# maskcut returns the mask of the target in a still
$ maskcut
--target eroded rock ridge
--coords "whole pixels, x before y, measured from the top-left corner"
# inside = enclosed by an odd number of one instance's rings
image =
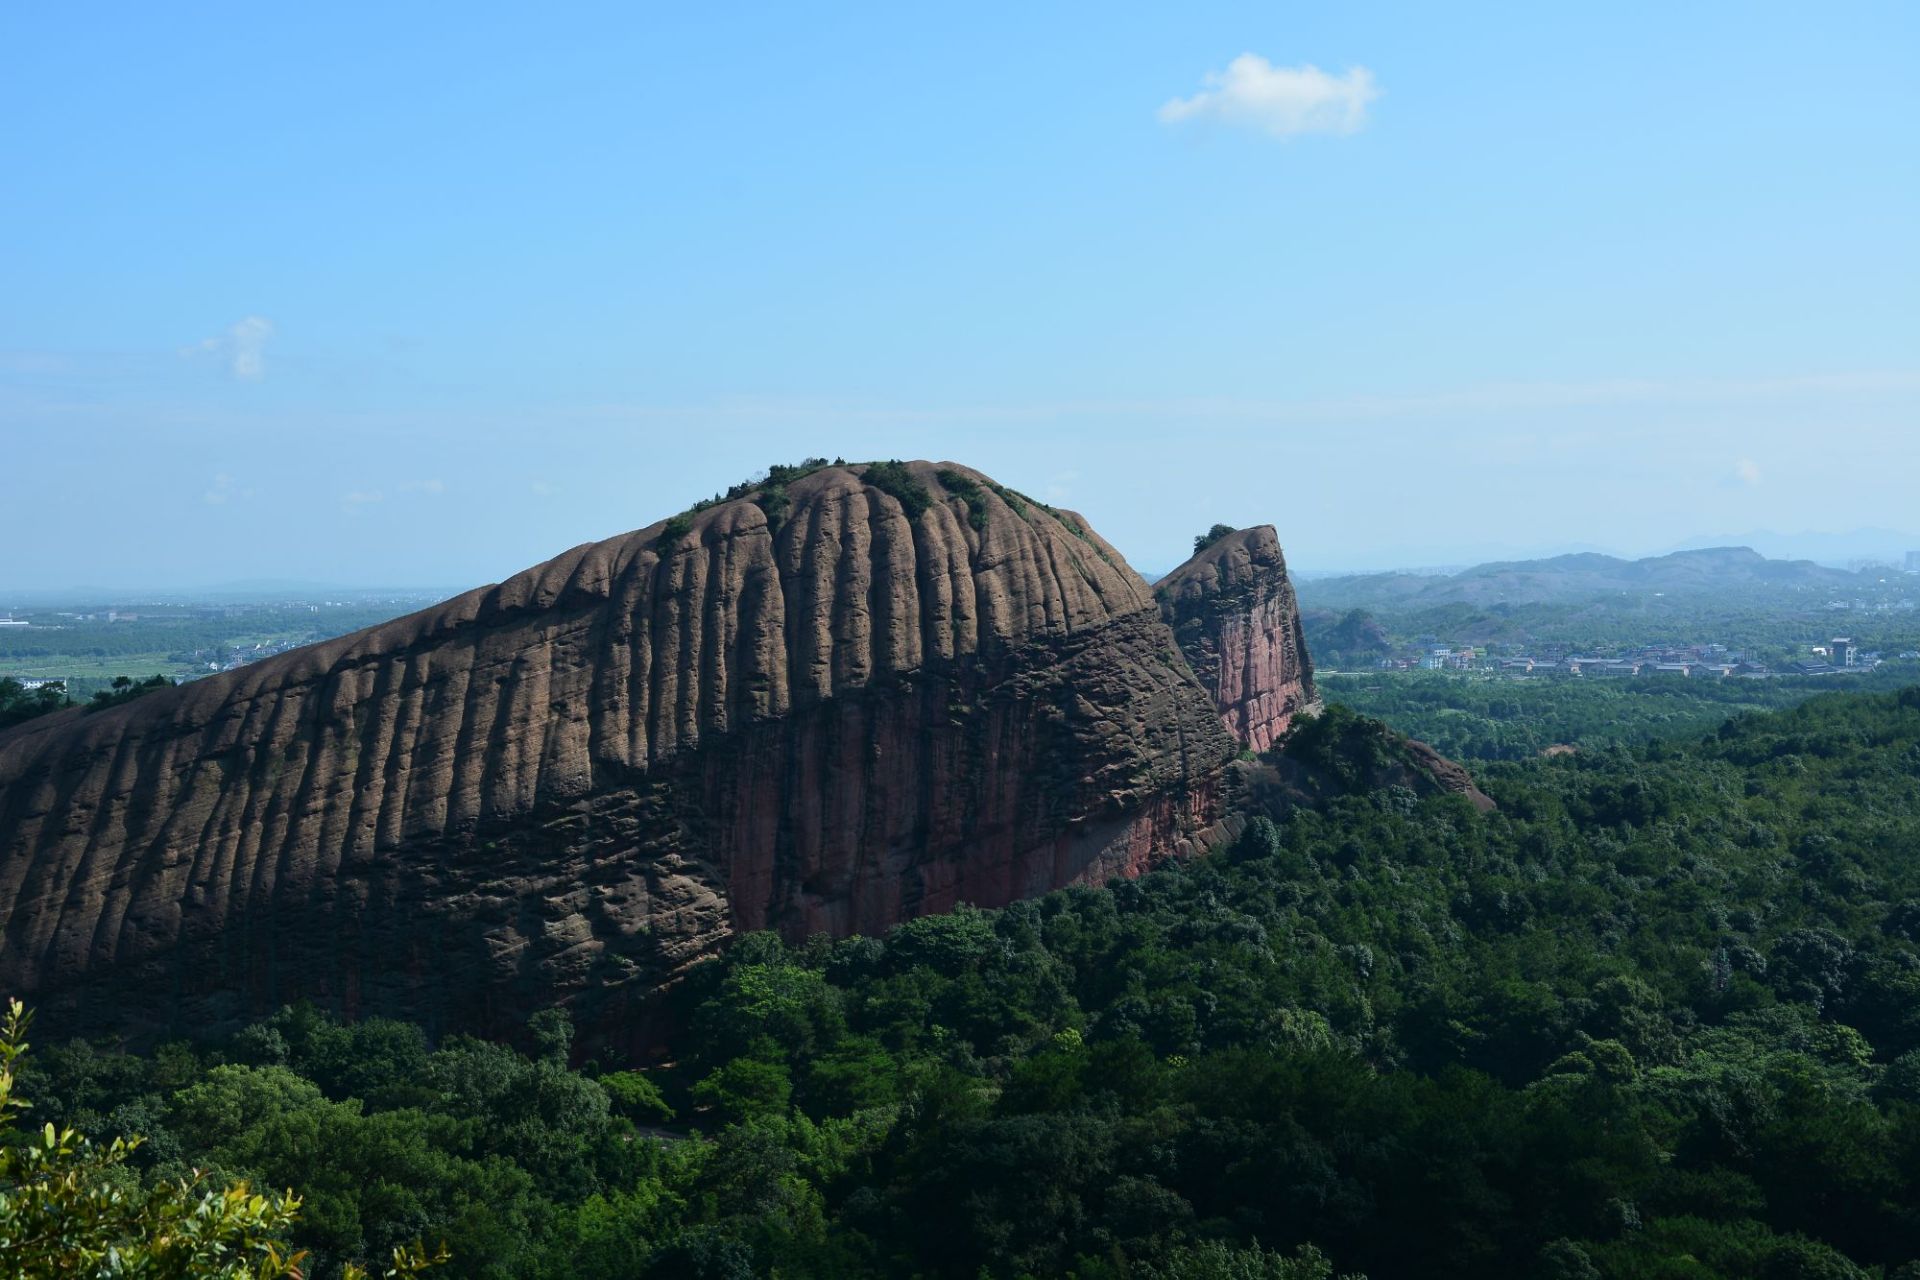
[[[1162,612],[1201,683],[1210,691],[1225,729],[1253,750],[1266,752],[1286,731],[1294,715],[1318,706],[1297,600],[1275,530],[1268,524],[1232,532],[1215,540],[1154,585]]]
[[[600,1026],[644,1019],[645,997],[742,928],[863,933],[965,900],[992,905],[1064,885],[1125,874],[1219,836],[1222,767],[1236,747],[1171,636],[1147,585],[1077,516],[1032,502],[963,467],[911,462],[886,471],[838,465],[605,542],[581,546],[511,579],[396,621],[94,714],[60,712],[0,736],[0,989],[32,998],[70,1027],[185,1029],[247,1017],[304,996],[349,1014],[400,1013],[436,1029],[501,1030],[556,999]],[[1269,734],[1277,712],[1264,701],[1250,713]]]

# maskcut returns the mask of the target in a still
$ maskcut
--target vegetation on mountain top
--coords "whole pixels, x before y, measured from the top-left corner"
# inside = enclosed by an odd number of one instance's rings
[[[771,464],[765,472],[751,476],[669,518],[656,544],[664,549],[673,545],[691,531],[691,516],[726,502],[749,498],[762,508],[772,528],[778,530],[792,504],[787,492],[789,485],[824,467],[847,465],[842,458],[809,457],[796,464]],[[861,479],[899,501],[909,519],[915,519],[931,505],[932,496],[900,459],[865,463]],[[946,475],[959,473],[942,472],[943,484]]]
[[[896,498],[909,520],[917,519],[932,503],[931,494],[902,461],[895,459],[868,463],[862,473],[862,481]]]
[[[937,478],[943,487],[962,499],[968,510],[969,523],[975,530],[984,529],[987,516],[987,508],[984,495],[985,491],[980,484],[961,473],[951,469],[942,469],[937,474]]]
[[[86,705],[86,711],[95,712],[126,703],[161,689],[174,687],[176,682],[163,675],[156,674],[141,681],[126,676],[116,677],[108,688],[96,691]]]
[[[1236,531],[1234,527],[1228,524],[1216,523],[1205,533],[1194,537],[1193,548],[1194,554],[1198,554]]]
[[[29,691],[19,680],[0,676],[0,730],[75,705],[62,682],[51,682]],[[173,687],[176,682],[164,675],[157,674],[140,680],[125,676],[115,677],[106,688],[95,691],[90,700],[82,704],[87,712],[95,712],[128,702],[160,689]]]
[[[71,705],[63,684],[55,683],[44,684],[37,689],[27,690],[19,680],[0,676],[0,730]]]

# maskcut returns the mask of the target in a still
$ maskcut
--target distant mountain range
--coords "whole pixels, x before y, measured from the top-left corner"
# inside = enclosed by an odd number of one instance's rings
[[[1675,551],[1734,546],[1751,548],[1768,557],[1787,560],[1804,558],[1829,566],[1845,566],[1852,562],[1877,560],[1902,563],[1906,552],[1920,550],[1920,534],[1907,533],[1875,527],[1842,532],[1801,532],[1789,534],[1763,530],[1734,535],[1691,538],[1673,547]]]
[[[1862,583],[1863,575],[1804,560],[1771,560],[1749,546],[1683,550],[1660,556],[1631,560],[1595,553],[1577,553],[1536,560],[1490,562],[1445,575],[1398,572],[1303,580],[1297,585],[1303,605],[1311,609],[1406,608],[1453,604],[1485,605],[1565,602],[1620,595],[1689,594],[1771,591],[1843,591]]]
[[[1871,526],[1844,532],[1804,531],[1785,533],[1768,530],[1693,536],[1663,544],[1606,544],[1572,539],[1522,545],[1486,543],[1474,545],[1404,546],[1392,550],[1377,548],[1353,560],[1335,561],[1322,552],[1317,561],[1299,555],[1289,568],[1295,582],[1395,573],[1422,576],[1452,576],[1486,564],[1554,559],[1588,552],[1631,560],[1643,554],[1654,559],[1674,552],[1747,548],[1768,559],[1786,561],[1808,560],[1825,567],[1847,569],[1870,563],[1904,565],[1906,555],[1920,550],[1920,534]]]

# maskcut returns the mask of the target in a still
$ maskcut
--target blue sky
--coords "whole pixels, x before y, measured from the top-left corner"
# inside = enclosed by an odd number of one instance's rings
[[[11,6],[0,27],[0,458],[0,586],[169,585],[260,578],[454,586],[497,578],[575,543],[646,524],[771,462],[811,454],[956,458],[1084,512],[1143,569],[1166,568],[1208,523],[1271,521],[1306,569],[1428,564],[1587,545],[1637,554],[1720,533],[1920,526],[1920,76],[1920,9],[1911,4],[1265,5],[749,8],[402,6]]]

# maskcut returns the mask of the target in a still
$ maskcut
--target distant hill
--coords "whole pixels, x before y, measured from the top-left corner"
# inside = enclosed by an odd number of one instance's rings
[[[1825,565],[1842,566],[1861,561],[1902,563],[1906,552],[1920,549],[1920,534],[1874,527],[1842,532],[1811,532],[1785,533],[1768,530],[1757,530],[1745,533],[1691,538],[1675,544],[1672,549],[1685,550],[1717,546],[1746,546],[1772,558],[1787,559],[1808,558]]]
[[[1842,591],[1860,583],[1860,575],[1804,560],[1773,560],[1748,547],[1714,547],[1633,560],[1592,553],[1569,554],[1540,560],[1491,562],[1443,576],[1396,573],[1370,574],[1302,581],[1297,587],[1304,606],[1321,610],[1418,608],[1451,604],[1485,605],[1577,602],[1601,597],[1702,594]]]

